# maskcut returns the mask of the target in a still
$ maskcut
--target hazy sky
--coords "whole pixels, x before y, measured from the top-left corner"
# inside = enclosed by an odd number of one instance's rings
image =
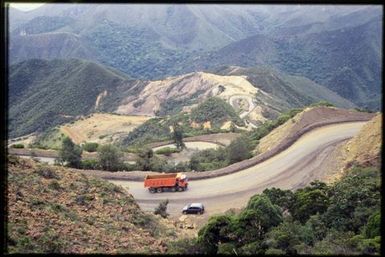
[[[10,3],[10,7],[16,8],[23,11],[27,11],[35,9],[43,5],[45,3]]]

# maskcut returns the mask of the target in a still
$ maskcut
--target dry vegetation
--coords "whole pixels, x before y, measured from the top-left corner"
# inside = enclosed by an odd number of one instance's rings
[[[32,161],[9,156],[8,191],[8,220],[7,225],[8,253],[46,253],[50,252],[71,253],[163,253],[167,251],[167,244],[177,238],[175,227],[170,223],[157,216],[143,212],[131,196],[123,188],[100,179],[69,171],[63,168],[59,168],[37,164]]]
[[[92,141],[93,142],[101,143],[105,142],[109,140],[115,140],[122,134],[126,134],[130,132],[135,128],[147,121],[151,117],[143,116],[132,116],[118,115],[102,113],[96,113],[86,118],[78,120],[74,123],[61,126],[60,130],[65,134],[71,138],[76,144],[87,141],[88,142]]]

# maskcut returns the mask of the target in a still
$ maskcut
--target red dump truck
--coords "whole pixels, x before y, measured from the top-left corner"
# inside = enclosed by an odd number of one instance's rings
[[[170,191],[174,192],[177,191],[181,192],[186,190],[188,185],[188,181],[187,176],[181,173],[167,173],[169,174],[150,175],[146,175],[144,182],[144,187],[148,187],[148,188],[151,193],[155,193],[156,192],[160,193],[164,191]]]

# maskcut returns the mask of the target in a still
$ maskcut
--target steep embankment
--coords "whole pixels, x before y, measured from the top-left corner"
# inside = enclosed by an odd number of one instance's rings
[[[354,137],[344,146],[343,150],[343,154],[344,162],[348,167],[353,165],[368,166],[381,166],[381,155],[382,133],[382,114],[378,114],[363,127],[359,133],[359,134]]]
[[[330,107],[314,107],[312,108],[307,108],[303,111],[282,125],[275,129],[262,139],[257,147],[258,153],[262,154],[282,145],[286,145],[290,141],[295,138],[300,134],[312,127],[316,127],[322,124],[326,125],[327,124],[335,123],[353,120],[355,119],[365,121],[373,117],[375,114],[360,112],[353,110],[348,110]]]
[[[71,172],[65,169],[39,165],[29,160],[25,160],[9,156],[8,187],[7,197],[8,201],[8,229],[7,233],[9,253],[46,253],[50,252],[73,253],[161,253],[167,250],[166,242],[176,236],[174,227],[167,223],[157,216],[143,212],[130,194],[122,188],[105,181],[78,173]]]

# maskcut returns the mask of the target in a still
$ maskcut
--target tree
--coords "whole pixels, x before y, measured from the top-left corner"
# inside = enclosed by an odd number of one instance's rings
[[[69,137],[65,137],[62,142],[62,146],[60,150],[59,151],[58,161],[63,164],[65,162],[67,162],[67,165],[71,167],[78,168],[80,167],[82,150],[79,146],[75,145]]]
[[[152,159],[154,155],[153,150],[149,148],[143,148],[145,149],[141,149],[138,154],[138,158],[136,162],[138,167],[138,169],[145,171],[150,170],[152,165]]]
[[[220,215],[211,217],[208,222],[203,228],[199,230],[198,235],[198,243],[202,245],[205,253],[208,254],[217,254],[218,248],[218,243],[225,243],[231,241],[231,229],[233,221],[231,217],[227,215]]]
[[[256,240],[262,240],[266,232],[272,227],[276,226],[282,222],[282,215],[280,210],[278,206],[272,204],[266,196],[262,195],[254,195],[249,201],[246,209],[242,211],[238,217],[237,223],[237,227],[238,233],[240,239],[243,243],[247,243],[252,242]]]
[[[290,221],[285,221],[272,229],[266,236],[265,241],[269,248],[282,250],[286,254],[290,255],[291,254],[297,254],[296,247],[303,243],[307,245],[311,244],[314,241],[312,231],[307,226],[303,226],[297,221],[294,222]]]
[[[310,216],[319,213],[321,214],[325,212],[329,206],[329,197],[328,193],[329,189],[325,183],[317,181],[313,181],[308,187],[301,189],[297,190],[294,194],[294,202],[290,208],[290,212],[294,219],[298,220],[302,223],[306,222]]]
[[[183,131],[181,127],[176,123],[174,123],[173,130],[173,139],[176,146],[178,150],[186,148],[186,147],[183,141]]]
[[[165,200],[160,202],[158,206],[155,208],[154,213],[155,215],[159,215],[164,218],[166,218],[169,214],[167,212],[167,206],[169,202],[169,200],[167,199]]]
[[[371,215],[368,220],[367,224],[365,228],[364,233],[367,238],[373,238],[377,236],[380,236],[381,234],[380,227],[381,229],[381,215],[380,211],[377,211]]]
[[[288,190],[284,190],[277,188],[273,187],[273,188],[266,189],[263,191],[263,195],[266,195],[274,205],[278,205],[279,206],[284,210],[290,209],[293,203],[294,199],[294,194],[292,191]]]
[[[109,144],[105,145],[100,145],[97,150],[98,154],[98,160],[100,165],[103,170],[114,171],[116,171],[121,168],[123,164],[122,160],[123,154],[116,146]]]
[[[243,136],[241,136],[231,142],[227,149],[228,151],[228,157],[230,164],[233,163],[241,161],[249,158],[252,156],[251,151],[251,146],[250,141],[247,137]]]

